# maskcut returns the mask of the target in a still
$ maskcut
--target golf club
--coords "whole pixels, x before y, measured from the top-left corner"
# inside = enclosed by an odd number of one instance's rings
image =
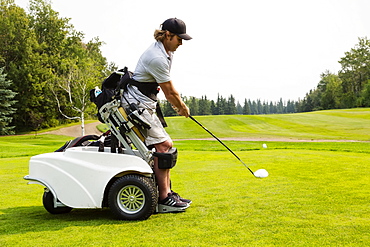
[[[247,168],[255,177],[259,178],[263,178],[268,176],[268,172],[264,169],[260,169],[255,172],[252,171],[237,155],[225,144],[217,137],[210,131],[204,126],[194,118],[190,115],[189,118],[191,119],[200,126],[211,135],[220,143],[229,151]]]

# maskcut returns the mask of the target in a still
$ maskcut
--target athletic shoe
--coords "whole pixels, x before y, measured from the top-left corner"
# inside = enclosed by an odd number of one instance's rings
[[[187,204],[189,203],[183,202],[181,201],[174,196],[170,193],[168,193],[168,196],[164,199],[158,202],[157,211],[157,212],[161,213],[174,212],[182,212],[191,205]]]
[[[187,207],[189,206],[188,203],[184,202],[180,200],[175,196],[174,197],[173,193],[168,193],[168,196],[164,199],[158,202],[158,204],[167,205],[165,206],[180,207]]]
[[[171,190],[171,194],[176,198],[181,201],[186,203],[190,204],[193,202],[189,199],[186,199],[182,198],[179,194]]]

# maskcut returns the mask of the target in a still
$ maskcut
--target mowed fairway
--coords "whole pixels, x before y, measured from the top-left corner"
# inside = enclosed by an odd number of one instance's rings
[[[248,115],[216,116],[198,116],[194,117],[220,138],[256,138],[269,139],[269,138],[286,140],[288,139],[313,140],[353,140],[370,141],[370,109],[367,108],[363,109],[359,108],[355,109],[320,111],[308,113],[261,115],[256,115],[252,116]],[[170,126],[169,131],[171,137],[175,139],[194,138],[207,138],[211,136],[203,130],[195,123],[189,119],[189,121],[184,121],[182,117],[175,117],[168,120]]]
[[[0,137],[0,246],[370,246],[370,168],[370,109],[352,109],[299,114],[252,116],[209,116],[196,118],[219,137],[228,139],[224,142],[254,171],[263,168],[271,174],[265,179],[254,178],[246,168],[215,140],[185,140],[211,137],[206,132],[189,119],[175,117],[167,120],[170,126],[168,130],[175,140],[175,145],[179,150],[178,163],[172,171],[173,188],[183,196],[194,200],[191,206],[185,213],[171,214],[155,214],[145,221],[133,222],[117,221],[112,218],[109,209],[93,210],[74,209],[71,213],[63,215],[51,215],[43,208],[41,200],[43,189],[40,185],[26,185],[26,181],[21,178],[28,173],[28,159],[34,154],[54,151],[70,137],[50,135]],[[261,147],[263,143],[267,143],[267,149]],[[317,142],[311,140],[331,140]]]

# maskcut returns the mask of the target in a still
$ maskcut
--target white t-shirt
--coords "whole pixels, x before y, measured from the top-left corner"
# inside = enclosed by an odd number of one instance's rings
[[[171,51],[170,55],[166,52],[162,42],[158,41],[154,43],[143,53],[138,62],[133,76],[133,79],[139,82],[153,82],[162,83],[167,82],[171,80],[170,76],[170,72],[172,61],[172,57],[173,55]]]
[[[162,83],[167,82],[171,80],[170,76],[170,72],[172,61],[173,54],[171,51],[170,55],[166,52],[162,42],[156,41],[143,53],[138,62],[135,71],[133,75],[133,79],[139,82],[153,82]],[[153,112],[155,112],[157,102],[153,100],[141,93],[137,87],[132,85],[128,85],[127,88],[128,90],[124,94],[125,99],[122,100],[122,104],[125,105],[127,104],[126,100],[131,103],[135,103],[141,108],[149,109]]]

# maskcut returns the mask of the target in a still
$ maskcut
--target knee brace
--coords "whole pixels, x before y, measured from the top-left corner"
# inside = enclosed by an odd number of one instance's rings
[[[154,156],[158,158],[158,168],[161,169],[170,169],[174,167],[176,165],[178,153],[176,148],[171,148],[168,152],[164,153],[154,152],[153,155]]]

